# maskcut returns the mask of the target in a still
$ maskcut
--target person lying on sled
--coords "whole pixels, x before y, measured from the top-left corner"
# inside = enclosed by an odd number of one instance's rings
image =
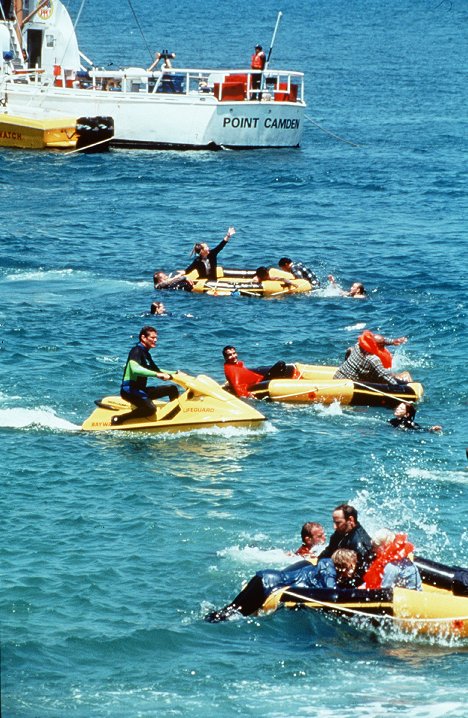
[[[292,365],[288,365],[283,361],[279,361],[271,367],[265,371],[255,370],[247,368],[243,362],[239,360],[236,347],[229,345],[224,347],[223,352],[224,362],[224,373],[230,389],[237,396],[255,398],[251,391],[260,382],[281,378],[293,378],[295,369]]]
[[[206,622],[214,623],[226,620],[236,614],[247,616],[257,612],[271,593],[282,588],[288,588],[335,589],[339,586],[346,587],[356,568],[357,557],[355,552],[347,549],[339,549],[328,559],[321,559],[315,566],[308,561],[301,561],[281,570],[268,569],[259,571],[250,580],[242,591],[224,608],[209,613],[205,618]]]

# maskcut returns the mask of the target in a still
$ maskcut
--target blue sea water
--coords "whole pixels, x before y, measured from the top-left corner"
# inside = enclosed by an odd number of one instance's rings
[[[233,598],[242,581],[261,568],[288,564],[305,520],[320,520],[331,534],[331,510],[344,500],[353,503],[369,533],[384,525],[408,532],[419,554],[447,563],[466,564],[467,531],[466,388],[466,125],[462,59],[466,41],[467,4],[456,0],[387,3],[308,0],[285,5],[272,60],[274,66],[305,71],[309,118],[300,150],[202,153],[116,151],[92,157],[0,150],[1,243],[0,256],[0,431],[3,461],[1,501],[2,528],[1,643],[2,709],[6,717],[109,716],[343,716],[461,717],[466,715],[466,644],[362,629],[328,617],[286,612],[212,626],[202,620],[205,613]],[[395,351],[395,368],[410,370],[426,389],[417,417],[422,425],[443,424],[443,434],[394,432],[387,424],[390,413],[382,409],[261,404],[268,421],[257,431],[233,428],[154,435],[91,435],[78,431],[97,397],[118,391],[122,367],[140,327],[149,321],[153,270],[186,266],[194,241],[218,242],[230,224],[238,230],[221,257],[226,265],[253,267],[290,255],[312,266],[323,279],[332,272],[344,287],[360,279],[370,291],[369,301],[353,301],[329,292],[266,300],[169,294],[162,296],[170,315],[150,318],[160,332],[155,357],[161,366],[223,378],[220,348],[233,342],[248,366],[279,360],[336,364],[364,327],[410,340]],[[257,41],[268,47],[278,8],[277,2],[196,3],[180,0],[164,5],[132,0],[150,49],[170,48],[183,66],[245,66]],[[98,64],[147,65],[150,57],[128,4],[87,1],[78,27],[81,49]],[[75,18],[82,3],[72,0],[69,9]],[[314,123],[343,138],[333,138]]]

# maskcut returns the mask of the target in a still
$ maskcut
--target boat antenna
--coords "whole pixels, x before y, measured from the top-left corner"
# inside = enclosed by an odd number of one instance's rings
[[[278,13],[276,22],[271,41],[264,69],[265,71],[268,67],[273,48],[277,32],[281,18],[283,14],[280,10]]]
[[[133,6],[131,0],[128,0],[128,3],[134,17],[134,18],[139,30],[144,43],[145,44],[149,54],[149,55],[152,60],[154,54],[151,50],[145,36],[137,15]]]
[[[76,31],[76,28],[79,22],[86,0],[82,0],[82,2],[74,24],[74,28]]]

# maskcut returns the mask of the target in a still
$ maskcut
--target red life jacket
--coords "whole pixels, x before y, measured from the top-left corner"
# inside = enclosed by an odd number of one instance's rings
[[[262,50],[260,53],[256,53],[252,55],[251,62],[251,69],[262,70],[264,69],[266,58],[265,54]]]
[[[385,369],[390,369],[392,365],[392,354],[384,347],[379,346],[375,340],[374,334],[370,330],[365,330],[359,337],[358,341],[360,348],[368,353],[376,355],[381,361]]]
[[[394,541],[385,548],[372,563],[364,576],[364,582],[367,589],[377,589],[381,587],[384,570],[387,564],[407,557],[413,552],[414,546],[410,543],[406,541],[408,535],[404,534],[396,534]]]
[[[264,376],[247,368],[242,361],[239,361],[235,364],[224,363],[224,372],[227,380],[237,396],[248,396],[250,387],[264,380]]]

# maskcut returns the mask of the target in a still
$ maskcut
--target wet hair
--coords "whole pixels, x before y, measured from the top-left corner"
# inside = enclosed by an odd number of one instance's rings
[[[139,338],[140,342],[143,336],[147,336],[151,333],[153,332],[157,334],[157,329],[152,326],[146,325],[140,330],[139,334]]]
[[[154,286],[156,286],[167,279],[167,277],[166,273],[161,270],[157,270],[159,271],[154,272],[153,277]]]
[[[264,280],[269,279],[269,271],[267,267],[263,266],[260,267],[259,267],[255,270],[255,274],[260,281]]]
[[[358,293],[361,295],[367,295],[367,293],[363,284],[361,283],[356,283],[356,285],[359,291]]]
[[[201,250],[205,247],[209,248],[207,244],[203,242],[199,242],[194,244],[191,254],[200,254]]]
[[[320,529],[324,530],[322,524],[315,522],[307,522],[302,526],[301,533],[301,537],[303,541],[308,537],[313,538],[312,532],[316,529]]]
[[[377,530],[372,538],[372,545],[376,548],[381,546],[392,542],[395,538],[395,533],[390,530],[391,529],[383,528],[378,530]]]
[[[355,568],[357,564],[357,554],[355,551],[348,549],[338,549],[332,554],[331,558],[337,569],[344,569],[349,570]]]
[[[278,265],[280,268],[284,266],[288,265],[292,263],[292,259],[287,257],[283,257],[279,260]]]
[[[358,513],[356,509],[352,506],[347,504],[341,504],[334,509],[334,511],[342,511],[345,519],[347,520],[352,517],[354,518],[357,523],[358,519]]]
[[[223,348],[222,352],[225,359],[227,358],[226,355],[226,354],[228,350],[232,350],[236,351],[235,347],[231,345],[228,345]]]
[[[406,409],[406,416],[412,421],[413,421],[416,415],[416,409],[414,405],[415,404],[411,404],[404,402],[402,403],[405,403]]]
[[[164,307],[164,306],[162,302],[152,302],[150,310],[151,314],[157,314],[159,309],[162,307],[163,309]]]

